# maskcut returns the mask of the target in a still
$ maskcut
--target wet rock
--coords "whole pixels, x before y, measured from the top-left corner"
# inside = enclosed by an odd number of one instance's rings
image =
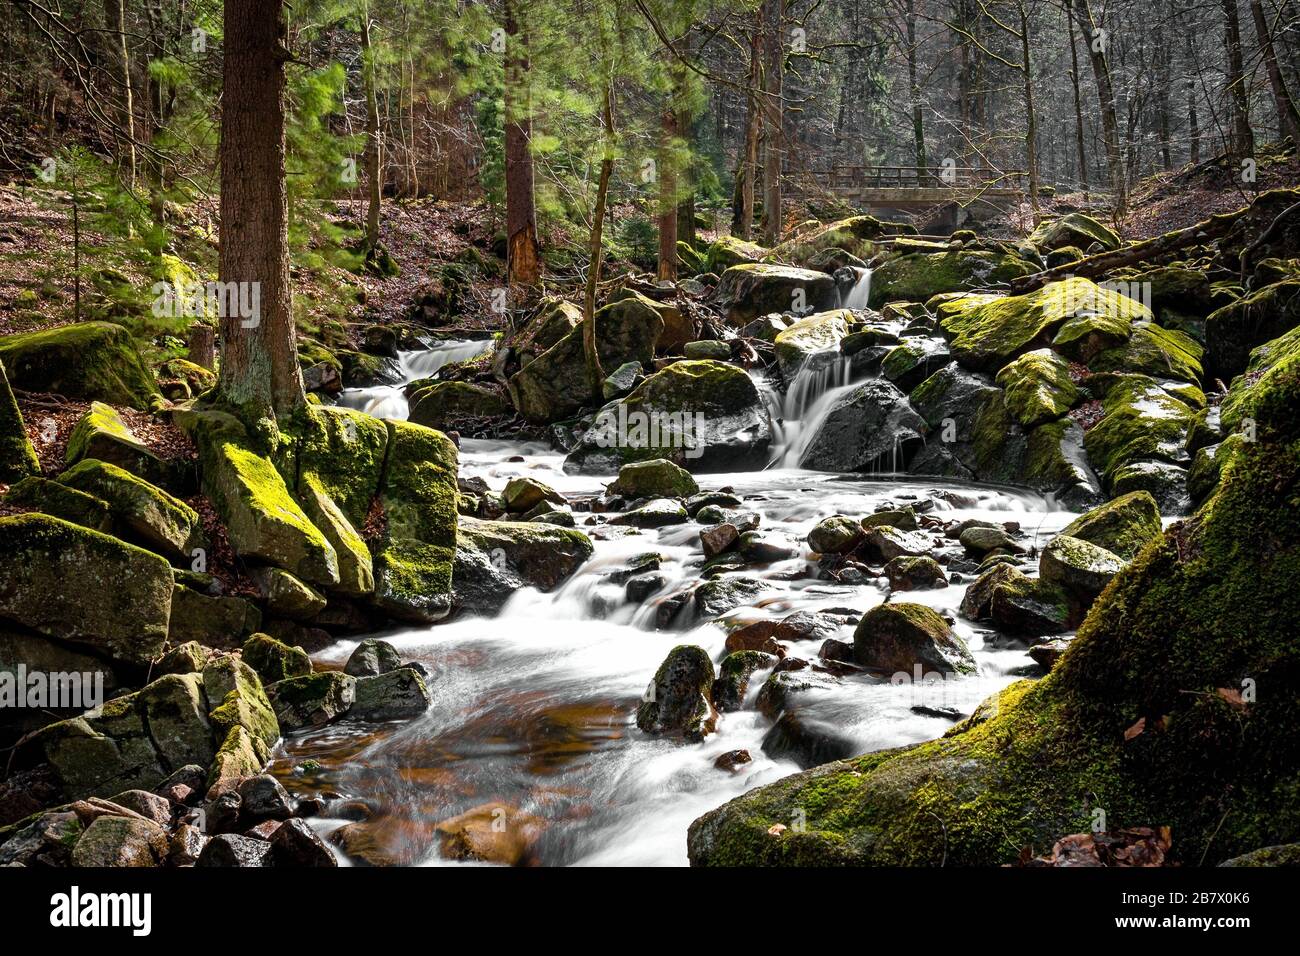
[[[725,641],[725,648],[728,654],[745,651],[758,651],[777,656],[783,655],[782,648],[773,636],[778,626],[777,621],[763,620],[746,625],[730,633]]]
[[[644,370],[640,363],[635,361],[630,361],[622,364],[606,377],[602,385],[602,395],[607,402],[625,395],[634,389],[645,377]]]
[[[1191,503],[1188,487],[1189,477],[1188,469],[1176,464],[1160,461],[1133,461],[1119,466],[1111,475],[1110,483],[1112,492],[1118,496],[1136,491],[1144,491],[1152,495],[1158,503],[1163,513],[1174,514],[1183,514],[1187,512]]]
[[[953,359],[945,340],[922,335],[909,337],[886,353],[881,362],[881,375],[905,393],[909,392]]]
[[[300,819],[291,819],[279,825],[270,840],[274,865],[284,867],[337,867],[338,861],[334,854],[309,824]]]
[[[401,666],[401,657],[393,646],[385,641],[374,639],[366,639],[359,644],[349,657],[344,668],[344,673],[357,677],[375,676],[389,672]]]
[[[301,647],[291,647],[265,634],[255,634],[242,646],[241,657],[258,675],[265,685],[311,673],[312,665],[309,657]]]
[[[918,527],[916,513],[911,507],[898,509],[889,508],[874,513],[861,519],[860,525],[864,531],[878,527],[891,527],[905,531],[915,531]]]
[[[515,591],[528,586],[548,592],[572,575],[591,555],[594,549],[590,539],[579,531],[546,524],[487,521],[462,516],[458,523],[454,583],[457,605],[465,612],[488,615],[495,614]]]
[[[783,712],[764,736],[761,745],[763,752],[774,759],[793,759],[802,769],[849,757],[858,751],[859,747],[831,722],[818,719],[813,715],[800,709],[791,709]]]
[[[1162,532],[1160,511],[1154,498],[1148,492],[1138,491],[1117,498],[1090,511],[1071,522],[1061,533],[1108,550],[1126,561],[1131,561],[1143,547],[1160,536]]]
[[[148,820],[165,828],[170,826],[173,814],[173,805],[169,800],[154,793],[142,790],[129,790],[111,797],[111,802],[135,813]]]
[[[732,266],[723,272],[714,299],[726,314],[729,325],[739,327],[761,315],[776,312],[814,313],[835,308],[838,304],[839,296],[833,278],[825,273],[772,264],[747,263]]]
[[[679,733],[689,741],[699,741],[713,731],[717,716],[710,699],[715,676],[713,664],[704,649],[689,645],[680,645],[671,651],[656,673],[648,691],[648,695],[638,708],[636,720],[639,729],[652,734]]]
[[[702,360],[706,359],[724,361],[729,361],[731,357],[731,348],[727,343],[716,340],[699,340],[686,342],[681,349],[687,359],[696,360]]]
[[[20,819],[13,830],[0,831],[3,837],[0,847],[0,867],[19,866],[66,866],[70,861],[71,850],[83,832],[83,825],[73,812],[61,810],[34,813],[30,819]]]
[[[349,712],[349,717],[360,720],[379,721],[407,719],[422,716],[432,704],[431,696],[422,676],[411,667],[401,667],[377,676],[358,678],[356,682],[355,701]]]
[[[503,494],[507,510],[513,513],[524,513],[544,502],[563,505],[567,503],[563,495],[544,483],[528,477],[518,477],[510,479],[506,486]]]
[[[750,564],[763,564],[790,559],[797,556],[799,552],[787,539],[774,534],[755,531],[748,531],[741,535],[736,545],[737,549]]]
[[[621,467],[617,478],[608,488],[608,494],[622,496],[630,499],[651,498],[686,498],[699,493],[698,484],[688,471],[665,459],[653,459],[646,461],[634,462]]]
[[[262,617],[257,607],[251,602],[239,597],[209,596],[177,583],[173,593],[171,615],[169,622],[169,642],[174,645],[192,642],[207,645],[222,645],[249,636],[261,627]]]
[[[919,557],[899,556],[886,563],[883,569],[893,591],[899,591],[938,588],[946,587],[948,583],[941,566],[931,557]]]
[[[732,548],[737,542],[740,536],[736,527],[729,523],[725,522],[703,530],[699,534],[704,554],[707,559],[712,558]]]
[[[444,381],[428,385],[411,394],[408,420],[416,424],[446,432],[473,425],[476,418],[511,416],[515,411],[499,389],[462,381]]]
[[[783,670],[777,667],[765,681],[756,699],[756,706],[760,713],[775,721],[785,710],[794,705],[799,695],[828,690],[839,686],[839,682],[832,676],[815,672],[805,667],[797,670]]]
[[[645,529],[649,529],[684,523],[690,520],[687,512],[676,500],[668,498],[657,498],[640,507],[611,519],[610,524],[625,525]]]
[[[1020,553],[1025,549],[1009,534],[1004,529],[973,526],[962,532],[958,540],[968,553],[981,558],[993,551],[1001,551],[1009,553]]]
[[[276,617],[284,617],[293,620],[308,620],[325,608],[327,602],[325,596],[282,569],[276,568],[264,568],[255,572],[254,576],[268,611]]]
[[[224,833],[210,838],[202,850],[196,863],[197,867],[252,868],[269,867],[274,865],[272,843],[236,834]]]
[[[713,684],[712,699],[715,707],[720,711],[735,711],[741,709],[749,683],[750,678],[755,671],[771,668],[777,664],[777,658],[773,655],[759,651],[750,650],[731,653],[726,656],[721,663],[718,677]]]
[[[809,547],[815,552],[823,554],[842,554],[852,551],[862,534],[862,528],[858,522],[842,515],[834,515],[819,522],[809,533],[807,539]]]
[[[714,762],[714,767],[718,769],[733,773],[737,772],[746,764],[751,763],[753,759],[748,750],[741,749],[729,751],[719,756]]]
[[[319,672],[278,682],[268,687],[268,695],[282,728],[288,732],[310,726],[322,726],[344,716],[354,706],[357,678],[337,672]]]
[[[1008,633],[1029,636],[1038,636],[1063,632],[1078,623],[1079,615],[1063,588],[1050,582],[1031,578],[1012,568],[1005,580],[993,588],[989,613],[991,618],[1000,629]]]
[[[838,633],[841,625],[840,619],[824,612],[815,612],[801,611],[785,616],[777,625],[772,635],[775,640],[782,642],[791,642],[820,640]]]
[[[838,358],[838,348],[841,341],[848,333],[853,313],[840,309],[810,315],[797,321],[779,333],[774,340],[775,354],[785,381],[792,383],[800,371],[825,354]]]
[[[864,615],[854,634],[854,658],[857,663],[877,671],[910,674],[918,665],[924,671],[945,674],[967,674],[976,672],[974,661],[964,643],[938,613],[921,605],[905,603],[889,603],[878,606]]]
[[[691,517],[701,521],[698,517],[703,508],[712,506],[719,509],[738,508],[742,507],[743,501],[730,492],[720,491],[704,492],[690,496],[684,504]]]
[[[923,443],[927,425],[909,403],[905,394],[890,382],[871,378],[837,400],[829,410],[800,460],[802,468],[844,472],[878,470],[885,471],[901,471],[913,451]]]
[[[758,579],[742,577],[725,577],[707,581],[694,591],[694,601],[697,614],[700,619],[711,619],[716,618],[735,608],[751,602],[770,589],[770,585]]]
[[[818,652],[818,656],[821,660],[839,663],[856,664],[853,647],[851,643],[832,638],[824,641]]]
[[[166,856],[168,844],[168,833],[154,822],[139,817],[101,816],[93,821],[81,835],[72,851],[71,864],[75,867],[154,867]]]
[[[1126,563],[1115,554],[1099,546],[1062,534],[1053,538],[1040,556],[1039,571],[1041,580],[1060,585],[1076,597],[1085,607],[1089,606]]]
[[[260,774],[249,778],[241,783],[238,790],[241,800],[242,817],[245,821],[257,823],[266,820],[286,820],[294,815],[294,800],[276,778],[268,774]]]
[[[473,808],[457,816],[439,823],[434,827],[439,838],[440,852],[444,858],[459,860],[475,860],[512,866],[522,865],[529,861],[532,849],[545,827],[545,820],[503,803],[497,802]]]
[[[628,579],[625,584],[625,597],[630,603],[641,604],[669,584],[666,575],[656,572],[641,574]]]
[[[1007,408],[1021,425],[1028,428],[1059,419],[1075,405],[1080,397],[1080,391],[1071,379],[1068,364],[1049,349],[1040,349],[1023,354],[999,371],[996,378],[997,383],[1004,388]]]
[[[1029,648],[1028,654],[1035,663],[1047,670],[1052,669],[1068,647],[1070,642],[1062,639],[1053,639]]]

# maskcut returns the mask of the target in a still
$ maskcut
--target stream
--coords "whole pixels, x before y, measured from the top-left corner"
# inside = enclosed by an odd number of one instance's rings
[[[761,744],[773,723],[752,707],[767,672],[756,672],[749,682],[744,710],[720,714],[716,732],[699,745],[647,735],[635,726],[636,708],[661,661],[676,644],[697,644],[720,662],[727,630],[718,623],[655,631],[656,604],[698,577],[702,555],[696,522],[650,530],[584,523],[588,514],[577,511],[578,527],[592,535],[596,553],[570,579],[550,594],[522,589],[495,618],[459,617],[446,623],[341,639],[313,657],[319,667],[340,669],[363,636],[381,637],[429,670],[433,707],[419,719],[383,725],[334,724],[283,740],[272,770],[294,794],[326,797],[326,814],[313,822],[325,834],[353,819],[363,803],[376,857],[390,863],[465,866],[440,858],[434,824],[485,803],[502,802],[546,821],[532,854],[540,865],[684,865],[690,821],[727,800],[801,769],[793,760],[769,758]],[[910,477],[839,475],[791,467],[826,406],[849,384],[847,367],[836,361],[800,376],[784,397],[768,395],[784,417],[772,468],[759,472],[696,475],[702,491],[729,488],[761,517],[761,528],[797,546],[797,556],[741,572],[771,584],[770,591],[723,616],[723,623],[748,622],[829,608],[859,615],[887,598],[883,578],[852,585],[819,579],[804,538],[817,521],[833,514],[866,515],[887,504],[915,504],[940,518],[1018,521],[1026,533],[1024,546],[1040,548],[1072,518],[1031,491]],[[925,604],[950,617],[979,664],[978,676],[899,684],[856,673],[800,698],[803,714],[849,740],[857,753],[933,739],[951,727],[956,713],[967,715],[986,697],[1035,669],[1023,646],[955,616],[966,584],[908,592],[904,600]],[[570,497],[598,495],[613,476],[565,475],[562,455],[541,445],[466,439],[461,441],[461,475],[482,477],[496,491],[515,475],[532,476]],[[666,584],[640,604],[627,603],[623,588],[605,576],[647,550],[660,553]],[[400,358],[411,378],[429,375],[444,363],[470,357],[489,343],[455,342]],[[341,403],[395,417],[406,415],[400,386],[345,391]],[[732,772],[713,766],[720,754],[743,749],[754,758]],[[815,661],[824,635],[790,644],[789,655]],[[852,642],[853,625],[847,623],[832,637]]]

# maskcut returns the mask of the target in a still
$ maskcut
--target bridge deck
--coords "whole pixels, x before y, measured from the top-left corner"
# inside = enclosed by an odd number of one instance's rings
[[[945,202],[981,199],[1000,203],[1021,201],[1026,194],[1026,175],[1018,171],[1005,171],[987,167],[967,167],[943,166],[930,168],[893,166],[837,166],[816,175],[819,182],[829,191],[842,198],[861,204],[895,208],[926,207]]]

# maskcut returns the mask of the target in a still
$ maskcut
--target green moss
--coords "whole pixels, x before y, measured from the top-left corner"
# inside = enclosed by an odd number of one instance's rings
[[[1030,235],[1029,241],[1042,250],[1053,250],[1068,246],[1076,246],[1086,250],[1094,244],[1100,245],[1103,250],[1114,250],[1120,247],[1121,241],[1114,231],[1092,217],[1076,212],[1042,224]]]
[[[1078,517],[1063,529],[1062,534],[1105,548],[1125,560],[1131,561],[1147,544],[1160,537],[1162,530],[1161,515],[1154,499],[1148,492],[1136,491],[1116,498]]]
[[[93,496],[42,477],[33,476],[22,480],[11,486],[4,498],[5,504],[34,509],[49,515],[101,532],[111,532],[113,523],[107,502]]]
[[[1134,325],[1131,335],[1125,344],[1102,352],[1094,357],[1088,364],[1095,371],[1112,371],[1141,373],[1160,378],[1170,378],[1190,382],[1199,382],[1203,373],[1201,364],[1202,346],[1182,332],[1167,330],[1150,323],[1139,323]]]
[[[720,236],[708,248],[705,259],[706,270],[718,275],[735,265],[760,262],[768,256],[769,250],[757,244],[729,236]]]
[[[1139,375],[1123,375],[1104,380],[1095,376],[1087,381],[1101,391],[1105,416],[1086,433],[1085,444],[1090,462],[1109,481],[1119,469],[1134,462],[1153,459],[1177,463],[1184,455],[1184,442],[1197,410],[1159,386],[1153,378]]]
[[[1034,265],[1016,256],[1004,253],[985,251],[954,250],[940,253],[913,252],[892,258],[873,271],[869,299],[872,309],[894,300],[924,301],[937,294],[995,287],[1037,271]]]
[[[1005,390],[1004,400],[1009,410],[1021,425],[1030,427],[1059,418],[1075,404],[1079,397],[1079,390],[1070,377],[1068,365],[1048,349],[1040,349],[1021,356],[1004,367],[998,374],[996,380]]]
[[[775,353],[786,381],[791,381],[805,362],[816,353],[837,349],[842,339],[848,334],[852,315],[848,310],[833,310],[812,315],[798,321],[779,333],[774,340]]]
[[[172,559],[189,559],[193,548],[205,544],[198,513],[188,505],[159,488],[114,465],[94,459],[84,459],[59,475],[58,482],[107,502],[117,524],[129,535]]]
[[[11,389],[3,362],[0,362],[0,483],[7,484],[40,473],[40,464],[26,431],[22,416]]]
[[[141,358],[127,330],[120,326],[105,322],[85,322],[54,328],[0,337],[0,355],[12,384],[26,391],[58,393],[70,398],[101,401],[148,411],[159,396],[154,377]]]
[[[257,633],[251,636],[242,647],[242,658],[258,675],[266,686],[278,681],[311,673],[312,665],[309,657],[301,647],[291,647],[266,634]]]

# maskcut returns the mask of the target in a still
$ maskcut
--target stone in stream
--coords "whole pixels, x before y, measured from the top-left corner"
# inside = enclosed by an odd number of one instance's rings
[[[606,474],[617,471],[629,462],[668,458],[693,473],[745,470],[766,466],[774,432],[771,417],[754,381],[744,370],[732,364],[714,361],[681,360],[648,377],[628,397],[603,407],[566,460],[564,468],[569,473]]]
[[[1014,568],[1001,565],[984,574],[999,573],[998,583],[989,589],[988,617],[1003,631],[1010,634],[1033,637],[1064,632],[1077,623],[1080,617],[1077,607],[1063,588],[1049,581],[1031,578]],[[979,586],[984,575],[971,586]]]
[[[927,425],[908,402],[906,395],[891,383],[880,379],[871,379],[857,386],[834,402],[800,459],[800,467],[818,470],[846,472],[876,470],[889,471],[902,470],[913,451],[924,443]]]
[[[408,421],[445,432],[473,426],[475,418],[511,416],[514,409],[499,390],[468,382],[442,381],[425,386],[411,394]]]
[[[349,657],[344,668],[344,673],[357,677],[376,676],[396,669],[402,665],[401,657],[393,646],[385,641],[374,639],[366,639],[359,644]]]
[[[799,555],[799,550],[785,538],[776,534],[756,531],[748,531],[741,535],[736,546],[747,562],[754,564],[763,564],[790,559]]]
[[[138,817],[106,816],[96,818],[80,836],[72,850],[71,865],[75,867],[155,867],[167,855],[168,832],[155,822]]]
[[[899,591],[947,587],[948,582],[941,567],[933,558],[927,557],[898,556],[885,564],[884,571],[892,590]]]
[[[311,674],[312,665],[309,657],[301,647],[292,647],[266,634],[257,633],[252,635],[243,645],[241,657],[258,675],[265,686],[290,678]]]
[[[257,823],[266,820],[286,820],[295,815],[295,804],[293,799],[276,778],[268,774],[259,774],[242,781],[238,789],[241,802],[241,815],[245,822]]]
[[[800,319],[779,333],[774,340],[774,350],[783,377],[787,383],[793,382],[801,370],[824,355],[838,357],[838,348],[841,341],[848,333],[853,315],[850,311],[839,309],[814,314]]]
[[[1101,547],[1061,533],[1051,540],[1040,556],[1039,567],[1040,580],[1062,586],[1086,607],[1090,606],[1105,587],[1125,566],[1126,562],[1113,553]]]
[[[1121,496],[1088,512],[1073,520],[1061,533],[1106,549],[1126,561],[1132,561],[1141,549],[1161,536],[1162,526],[1160,512],[1155,500],[1148,492],[1137,491]]]
[[[853,550],[862,534],[862,529],[859,523],[843,515],[835,515],[821,520],[808,534],[807,541],[810,548],[815,552],[823,554],[842,554]]]
[[[700,620],[711,620],[752,601],[771,590],[771,586],[766,582],[758,579],[745,577],[723,577],[706,581],[694,591],[694,601],[697,615]]]
[[[714,762],[715,768],[732,773],[738,772],[745,764],[751,763],[753,758],[747,750],[740,749],[726,752],[718,757]]]
[[[668,578],[663,574],[655,572],[633,576],[625,582],[625,596],[628,601],[635,604],[641,604],[668,584]]]
[[[338,672],[319,672],[278,682],[268,687],[268,695],[282,728],[289,731],[311,726],[322,726],[346,715],[355,702],[357,678]]]
[[[691,496],[686,500],[685,505],[689,515],[702,523],[714,523],[698,517],[701,511],[707,507],[713,507],[721,511],[725,509],[737,509],[743,506],[742,500],[730,492],[722,491],[706,491]]]
[[[816,705],[826,692],[840,685],[836,678],[804,668],[799,670],[778,670],[769,676],[760,690],[757,700],[757,709],[774,722],[763,738],[761,746],[764,753],[775,759],[791,759],[804,768],[851,755],[858,748],[833,721],[818,714]]]
[[[698,485],[690,473],[667,459],[654,459],[626,464],[619,469],[618,478],[607,487],[607,493],[631,499],[650,498],[688,498],[700,492]]]
[[[1062,639],[1055,639],[1033,646],[1028,650],[1028,654],[1035,663],[1047,670],[1052,669],[1056,664],[1069,646],[1070,641]]]
[[[728,550],[737,543],[740,536],[738,530],[734,525],[727,522],[723,522],[714,526],[701,530],[699,535],[705,558],[710,559]]]
[[[580,531],[547,524],[489,521],[462,516],[458,521],[454,581],[456,605],[462,612],[489,615],[497,613],[515,591],[528,586],[548,592],[567,579],[593,554],[594,547],[590,539]]]
[[[915,557],[927,555],[933,548],[931,540],[924,533],[904,531],[889,525],[878,525],[866,529],[865,542],[870,554],[883,562],[902,556]]]
[[[522,514],[545,502],[562,505],[568,504],[563,495],[544,483],[530,477],[516,477],[509,480],[503,494],[507,510],[516,514]]]
[[[961,533],[959,540],[968,553],[981,558],[990,553],[996,551],[1011,553],[1020,553],[1025,550],[1011,535],[1001,528],[993,528],[978,526],[968,528]]]
[[[691,645],[680,645],[672,650],[658,669],[637,712],[636,722],[639,729],[650,734],[680,734],[687,740],[697,742],[715,730],[716,714],[710,697],[715,679],[713,663],[704,649]]]
[[[327,602],[325,596],[281,568],[270,567],[256,570],[253,575],[269,612],[276,617],[284,617],[293,620],[308,620],[325,608]]]
[[[644,505],[611,519],[610,524],[633,526],[637,528],[650,529],[685,523],[690,519],[687,512],[676,500],[668,498],[655,498]]]
[[[854,635],[854,656],[857,663],[876,671],[911,674],[916,667],[942,674],[970,674],[976,671],[975,663],[964,643],[938,613],[922,605],[906,603],[887,603],[868,611],[859,623]]]
[[[385,721],[406,719],[422,716],[432,704],[432,698],[421,674],[411,667],[400,667],[380,675],[358,678],[356,682],[355,700],[347,716],[358,720]]]
[[[473,860],[515,866],[528,862],[534,846],[546,826],[545,820],[504,803],[496,802],[472,808],[452,818],[439,822],[434,829],[438,836],[441,855],[445,858],[456,860]]]
[[[334,854],[310,825],[301,819],[290,819],[281,824],[276,830],[270,841],[275,865],[283,867],[338,867],[338,861]]]
[[[622,364],[606,377],[602,385],[602,394],[605,400],[609,401],[619,398],[633,390],[645,377],[644,369],[640,363],[635,361],[630,361]]]
[[[729,326],[739,327],[759,316],[773,312],[817,313],[838,306],[839,296],[833,277],[825,273],[774,264],[758,263],[744,263],[732,266],[722,273],[714,299],[726,315]]]
[[[913,335],[896,346],[885,355],[881,363],[881,375],[905,393],[911,391],[932,374],[953,360],[946,342],[940,337]]]
[[[251,868],[268,867],[274,865],[272,843],[238,834],[221,833],[208,840],[198,858],[196,867]]]
[[[756,671],[771,668],[778,662],[774,655],[754,650],[729,653],[721,662],[718,677],[713,684],[712,699],[715,707],[720,711],[735,711],[741,709],[751,676]]]
[[[861,519],[860,526],[865,531],[875,527],[889,526],[904,531],[915,531],[919,527],[915,512],[910,506],[899,509],[889,508],[876,512]]]
[[[731,632],[725,640],[725,649],[728,654],[745,651],[759,651],[776,656],[783,656],[784,650],[774,637],[778,622],[770,620],[762,620],[745,625]]]
[[[173,589],[173,573],[164,558],[103,534],[58,519],[34,513],[0,518],[0,615],[37,633],[94,649],[98,652],[131,664],[146,665],[161,655],[167,637]]]

